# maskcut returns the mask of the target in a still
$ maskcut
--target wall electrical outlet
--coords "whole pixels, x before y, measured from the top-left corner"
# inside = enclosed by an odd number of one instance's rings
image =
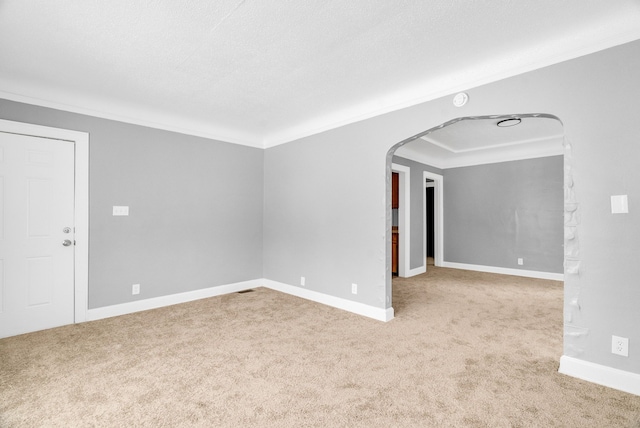
[[[136,295],[140,294],[140,284],[133,284],[132,287],[132,295]]]
[[[518,258],[517,260],[517,264],[519,265],[523,265],[524,263],[523,258]]]
[[[301,286],[305,286],[305,277],[301,277],[300,280],[300,284]]]
[[[612,353],[618,355],[625,356],[623,357],[628,357],[628,352],[629,340],[630,339],[616,336],[612,336]]]
[[[357,284],[353,283],[352,282],[351,289],[352,294],[357,294]]]

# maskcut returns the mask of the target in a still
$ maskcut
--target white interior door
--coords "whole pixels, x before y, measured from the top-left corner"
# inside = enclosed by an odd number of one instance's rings
[[[74,143],[64,141],[0,132],[0,338],[74,323]]]

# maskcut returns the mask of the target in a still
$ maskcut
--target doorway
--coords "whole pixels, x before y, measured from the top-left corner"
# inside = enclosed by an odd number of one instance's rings
[[[0,224],[0,268],[2,272],[0,284],[0,337],[6,337],[86,320],[88,288],[88,134],[36,125],[0,120],[0,179],[3,185],[0,194],[3,215]]]
[[[442,266],[443,262],[444,248],[444,230],[443,223],[444,219],[443,188],[444,179],[443,175],[438,174],[426,171],[423,171],[422,179],[425,188],[423,205],[424,213],[423,217],[424,221],[423,229],[424,233],[423,241],[424,245],[425,265],[427,271],[429,265]]]
[[[434,186],[433,180],[427,178],[425,184],[425,208],[426,212],[425,221],[426,222],[425,231],[427,266],[433,264],[435,251],[434,250]]]
[[[391,228],[392,241],[395,227],[396,252],[393,256],[397,257],[397,276],[402,277],[410,276],[410,256],[411,210],[410,203],[411,199],[410,192],[410,168],[403,165],[392,164],[392,173],[397,173],[397,208],[395,214],[392,209]],[[393,226],[394,221],[397,226]]]
[[[413,207],[414,220],[409,220],[415,230],[417,221],[424,221],[424,236],[413,234],[409,235],[414,241],[410,248],[416,255],[421,251],[418,242],[422,237],[423,251],[423,263],[427,264],[427,257],[431,252],[430,236],[433,236],[434,265],[525,276],[543,277],[557,260],[549,251],[535,251],[541,241],[533,238],[545,237],[545,248],[556,248],[558,232],[554,230],[540,234],[535,228],[535,221],[517,222],[518,228],[507,227],[492,220],[502,218],[494,212],[503,205],[476,201],[475,205],[489,212],[484,216],[492,221],[491,225],[496,231],[491,233],[498,248],[490,253],[481,249],[487,239],[471,238],[474,246],[466,245],[471,232],[487,235],[488,228],[476,227],[469,232],[461,233],[457,225],[479,224],[467,220],[459,213],[465,213],[464,193],[452,194],[451,189],[460,190],[459,181],[470,167],[562,155],[564,132],[561,121],[557,117],[546,114],[533,113],[529,114],[480,116],[457,118],[415,135],[395,145],[387,153],[388,166],[400,162],[411,167],[413,195],[419,185],[420,192],[418,197],[427,199],[433,185],[434,224],[432,231],[427,223],[427,201],[420,201],[421,208]],[[444,263],[444,221],[443,178],[446,174],[449,188],[447,223],[448,237],[448,256],[451,260]],[[529,215],[529,211],[539,209],[539,206],[524,200],[522,209],[517,212],[519,221],[525,215],[534,218],[535,214]],[[536,270],[527,270],[518,259],[527,251],[528,266],[535,266]],[[504,171],[499,173],[492,169],[492,175],[501,175],[499,183],[513,182],[504,178]],[[518,190],[515,194],[533,200],[538,197]],[[461,261],[455,260],[472,252],[475,258]],[[504,192],[499,202],[503,202],[512,193]],[[420,212],[416,209],[425,210],[421,220],[416,219]],[[424,171],[420,180],[415,172]],[[561,277],[563,273],[553,273],[554,278]],[[480,192],[473,196],[477,199],[484,193]],[[391,290],[391,276],[389,276],[389,290]],[[506,210],[511,215],[513,210]]]

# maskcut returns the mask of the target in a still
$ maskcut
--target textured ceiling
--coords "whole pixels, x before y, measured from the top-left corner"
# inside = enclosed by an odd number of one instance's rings
[[[557,118],[547,115],[529,114],[529,115],[468,118],[453,121],[397,149],[395,155],[416,160],[442,169],[455,167],[538,157],[558,155],[563,153],[564,130],[562,124]],[[520,119],[520,123],[510,127],[497,127],[498,122],[515,116]]]
[[[267,147],[540,67],[640,38],[640,3],[636,0],[535,0],[503,0],[481,1],[457,0],[217,0],[122,0],[100,1],[58,0],[0,0],[0,97],[12,99],[260,147]]]

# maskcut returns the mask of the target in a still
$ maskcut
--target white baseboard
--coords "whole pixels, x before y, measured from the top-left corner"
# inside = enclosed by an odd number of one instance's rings
[[[443,261],[442,267],[476,271],[501,274],[518,276],[559,281],[564,281],[564,274],[558,273],[545,272],[498,267],[450,262]]]
[[[91,321],[143,311],[187,302],[236,292],[254,288],[264,287],[333,307],[378,320],[387,322],[394,318],[394,308],[383,309],[305,289],[266,279],[252,280],[170,295],[152,298],[87,310],[87,321]]]
[[[636,395],[640,396],[640,375],[635,373],[629,372],[562,355],[560,362],[559,373],[563,374],[608,387]]]
[[[299,297],[336,308],[344,310],[381,321],[387,322],[394,318],[394,311],[392,307],[385,309],[374,307],[357,302],[341,298],[298,287],[271,280],[265,279],[263,282],[264,287]]]
[[[164,296],[163,296],[92,309],[87,310],[87,321],[91,321],[153,309],[221,295],[232,293],[262,286],[263,282],[261,279],[253,280],[229,284]]]

